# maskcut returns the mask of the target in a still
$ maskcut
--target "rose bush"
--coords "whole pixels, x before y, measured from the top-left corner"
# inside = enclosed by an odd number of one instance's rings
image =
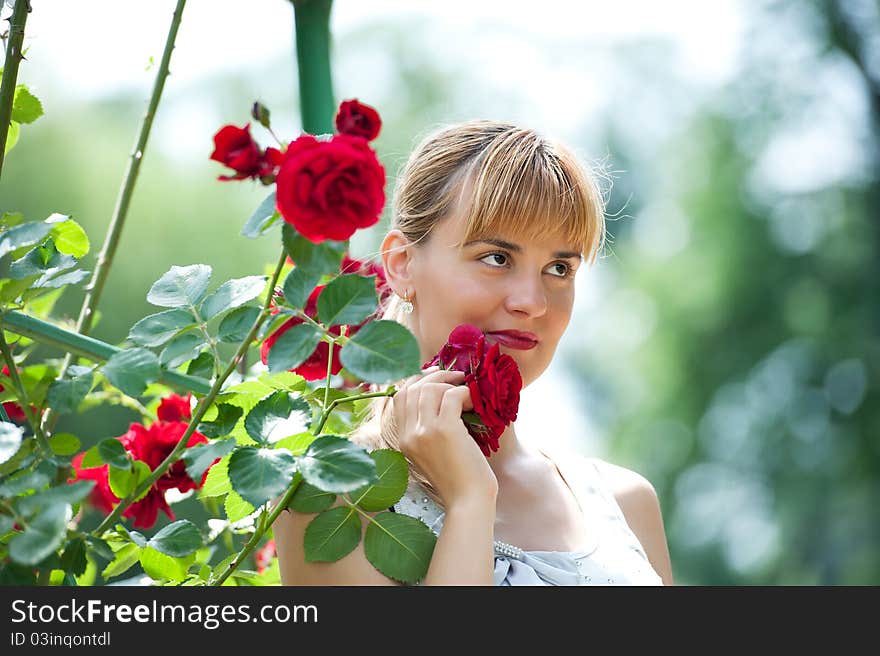
[[[399,323],[379,319],[390,290],[380,265],[350,256],[347,238],[355,230],[375,223],[384,203],[384,171],[365,137],[342,133],[319,138],[306,134],[279,150],[259,148],[248,126],[225,126],[216,133],[211,158],[235,171],[221,180],[254,180],[275,189],[247,222],[241,234],[256,240],[280,225],[282,252],[272,273],[225,281],[209,293],[211,266],[174,266],[153,283],[145,298],[160,310],[134,323],[122,348],[82,337],[18,312],[34,305],[47,317],[52,304],[32,305],[61,281],[83,279],[75,264],[88,250],[84,233],[68,216],[18,225],[21,219],[4,214],[0,242],[13,263],[0,280],[4,326],[24,324],[33,335],[44,331],[76,348],[82,360],[58,371],[57,364],[29,364],[13,368],[3,401],[35,410],[22,427],[3,417],[0,434],[0,581],[87,583],[113,580],[138,566],[153,584],[221,585],[278,583],[270,526],[283,509],[315,513],[315,529],[338,533],[340,516],[330,507],[338,496],[348,505],[375,510],[393,505],[406,491],[407,463],[397,450],[364,451],[346,438],[375,396],[394,394],[394,387],[376,393],[367,386],[396,381],[419,372],[419,351],[414,336]],[[420,520],[396,516],[392,525],[381,515],[364,516],[366,556],[383,574],[407,583],[423,577],[435,537]],[[76,436],[54,432],[52,420],[32,421],[44,412],[70,413],[110,400],[141,413],[124,434],[84,447]],[[303,545],[310,560],[338,560],[357,545],[350,541]],[[177,516],[172,506],[187,495],[201,503],[210,520],[204,527]],[[239,372],[242,360],[253,346],[259,347],[259,364]],[[7,364],[24,364],[26,350],[16,363],[4,339],[0,341]],[[267,108],[255,105],[260,124],[270,130]],[[238,344],[231,359],[222,358],[218,345]],[[352,119],[341,112],[338,123],[344,130]]]

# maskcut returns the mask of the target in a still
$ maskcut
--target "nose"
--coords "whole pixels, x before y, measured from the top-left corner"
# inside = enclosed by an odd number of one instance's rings
[[[510,313],[527,317],[535,317],[543,315],[547,309],[547,298],[544,283],[539,275],[525,274],[512,279],[506,300],[506,307]]]

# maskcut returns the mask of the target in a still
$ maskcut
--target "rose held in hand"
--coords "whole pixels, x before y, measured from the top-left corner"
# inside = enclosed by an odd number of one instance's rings
[[[424,365],[423,369],[434,365],[465,372],[464,384],[470,389],[476,417],[466,412],[462,417],[469,431],[487,458],[499,448],[499,439],[508,425],[516,419],[522,383],[520,372],[514,359],[508,355],[500,353],[500,346],[495,342],[487,350],[485,336],[478,327],[467,324],[463,324],[456,327],[450,334],[445,345],[433,359]]]

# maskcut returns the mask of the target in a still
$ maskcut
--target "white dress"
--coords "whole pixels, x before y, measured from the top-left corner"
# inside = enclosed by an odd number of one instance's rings
[[[496,540],[494,544],[494,584],[500,586],[531,585],[623,585],[634,586],[663,585],[662,580],[650,564],[642,545],[629,527],[623,514],[601,473],[597,459],[576,455],[572,458],[552,459],[575,496],[586,520],[587,532],[585,547],[577,552],[527,550]],[[443,527],[444,511],[433,502],[418,483],[412,479],[405,494],[392,510],[422,519],[438,536]],[[559,463],[563,461],[571,463],[564,470]]]

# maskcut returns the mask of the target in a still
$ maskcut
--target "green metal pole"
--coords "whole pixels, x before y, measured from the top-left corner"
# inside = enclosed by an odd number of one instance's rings
[[[333,93],[330,54],[331,43],[330,32],[330,14],[333,0],[292,0],[294,6],[296,51],[301,112],[304,131],[311,134],[327,134],[333,132],[333,120],[337,111]]]

